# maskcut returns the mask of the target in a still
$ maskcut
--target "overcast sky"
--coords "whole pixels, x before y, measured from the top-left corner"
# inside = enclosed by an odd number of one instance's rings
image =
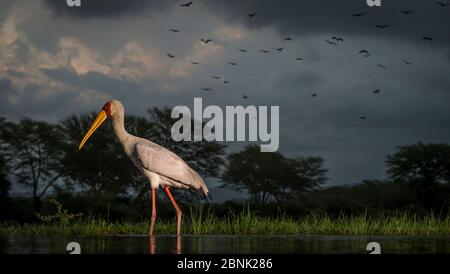
[[[353,184],[365,179],[382,179],[386,177],[384,163],[385,155],[395,152],[396,146],[419,142],[450,142],[450,6],[440,7],[435,1],[409,0],[383,1],[383,8],[368,8],[364,0],[328,1],[280,1],[258,0],[224,1],[196,1],[189,7],[178,6],[184,1],[116,0],[84,0],[82,8],[69,8],[61,0],[0,0],[0,115],[14,120],[25,116],[40,120],[58,121],[70,115],[99,109],[107,100],[114,98],[122,101],[128,113],[144,116],[147,108],[157,106],[193,105],[193,97],[203,97],[204,105],[280,105],[280,151],[289,157],[321,155],[325,160],[331,180],[328,185]],[[334,45],[325,42],[335,36],[345,40]],[[228,143],[230,152],[242,148],[242,144]],[[366,58],[359,53],[363,48],[371,54]],[[213,75],[220,76],[230,83],[212,79]],[[208,45],[201,42],[202,38],[213,39]],[[369,12],[360,18],[351,15],[364,12]],[[373,25],[389,25],[382,30]],[[433,38],[433,42],[423,40],[424,36]],[[251,19],[248,12],[257,12]],[[413,10],[408,16],[402,11]],[[201,88],[213,88],[208,93]],[[290,36],[293,41],[283,41]],[[262,54],[261,49],[271,51]],[[176,28],[178,33],[168,31]],[[168,52],[176,57],[167,57]],[[284,48],[280,52],[273,48]],[[201,63],[194,66],[191,61]],[[245,53],[237,48],[247,49]]]

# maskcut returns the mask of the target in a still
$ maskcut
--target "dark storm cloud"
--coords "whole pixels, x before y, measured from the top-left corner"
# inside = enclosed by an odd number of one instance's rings
[[[247,0],[235,1],[208,0],[204,1],[195,1],[196,6],[206,6],[209,13],[218,17],[222,16],[230,22],[240,21],[251,29],[258,29],[274,25],[281,35],[295,35],[300,36],[314,34],[322,34],[351,35],[398,38],[406,39],[429,46],[445,46],[450,48],[450,37],[445,26],[450,26],[450,7],[442,8],[434,1],[409,0],[383,1],[383,8],[369,8],[364,0],[347,0],[343,1],[327,0],[284,0],[280,1],[268,0]],[[99,0],[83,1],[83,8],[69,8],[63,0],[43,0],[44,6],[49,8],[55,16],[67,15],[76,18],[113,18],[121,16],[141,14],[145,12],[162,12],[178,7],[179,3],[174,1],[154,0],[111,0],[107,1]],[[425,36],[430,36],[435,39],[435,43],[427,43],[421,39]],[[374,27],[375,24],[387,24],[389,28],[381,30]],[[361,12],[370,12],[359,19],[351,15]],[[413,10],[413,14],[407,15],[401,14],[401,10]],[[256,16],[252,18],[248,17],[247,12],[257,12]]]
[[[116,79],[100,73],[96,72],[89,72],[83,75],[79,75],[72,71],[65,69],[40,69],[44,74],[53,79],[64,83],[72,86],[87,89],[93,89],[111,93],[116,93],[127,92],[138,89],[139,85],[131,81]]]
[[[0,0],[0,6],[1,4],[0,11],[0,19],[2,19],[8,15],[10,11],[10,7],[14,4],[14,0]]]
[[[311,71],[307,70],[308,71],[300,71],[292,75],[288,74],[279,78],[276,82],[274,88],[278,89],[289,90],[310,89],[311,91],[319,87],[321,82],[325,81],[324,80],[323,76],[319,73],[315,71]]]
[[[65,105],[74,100],[77,96],[77,92],[60,91],[50,96],[43,95],[47,90],[48,87],[34,84],[28,84],[20,88],[14,86],[10,78],[2,77],[0,79],[0,116],[4,115],[10,119],[16,120],[25,117],[32,117],[36,119],[56,120],[60,117],[65,117],[59,114],[65,113]]]
[[[22,62],[20,63],[25,63],[28,61],[29,57],[30,49],[28,44],[23,41],[19,40],[18,40],[13,45],[16,51],[16,55],[17,61]]]
[[[27,76],[26,73],[21,72],[13,69],[8,69],[4,72],[8,75],[14,77],[23,79],[24,78]]]
[[[3,77],[1,78],[0,79],[0,92],[3,93],[9,92],[13,90],[12,83],[12,81],[8,78]]]
[[[147,11],[161,11],[171,4],[171,1],[157,0],[110,0],[106,1],[102,0],[92,0],[82,1],[82,7],[72,8],[67,6],[66,1],[58,0],[43,0],[44,6],[50,8],[54,15],[58,16],[65,15],[82,18],[99,18],[103,17],[108,18],[112,18],[127,15],[134,15],[143,13]]]
[[[14,89],[12,81],[8,78],[4,77],[0,77],[0,99],[1,97],[0,104],[0,115],[8,114],[12,111],[9,105],[9,100],[7,99],[11,96],[15,96],[14,95],[17,91]]]
[[[277,28],[281,35],[295,35],[326,34],[335,33],[339,35],[352,35],[399,38],[407,39],[416,42],[424,43],[423,36],[430,36],[435,38],[435,43],[429,43],[435,45],[450,45],[450,37],[446,26],[450,26],[450,7],[442,8],[434,1],[408,0],[383,1],[383,8],[369,8],[364,0],[347,0],[343,1],[329,0],[319,0],[315,1],[305,0],[285,0],[281,1],[263,0],[221,1],[205,1],[212,12],[223,15],[229,22],[239,20],[252,30],[273,25]],[[391,27],[381,30],[374,27],[375,24],[385,24]],[[351,15],[363,12],[370,12],[366,15],[357,19]],[[400,10],[415,10],[411,15],[404,15]],[[258,12],[255,17],[249,18],[246,12]]]

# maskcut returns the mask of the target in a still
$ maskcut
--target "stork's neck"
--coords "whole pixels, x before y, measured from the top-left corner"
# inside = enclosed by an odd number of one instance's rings
[[[120,112],[116,114],[113,119],[113,126],[114,132],[116,136],[122,144],[123,144],[130,135],[125,129],[124,122],[124,113],[122,112]]]

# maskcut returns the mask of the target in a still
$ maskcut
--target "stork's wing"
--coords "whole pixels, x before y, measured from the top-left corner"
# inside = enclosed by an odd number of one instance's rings
[[[182,184],[199,191],[206,196],[208,193],[208,188],[200,176],[192,169],[176,154],[154,143],[137,143],[135,149],[135,151],[137,158],[145,169],[176,181]]]

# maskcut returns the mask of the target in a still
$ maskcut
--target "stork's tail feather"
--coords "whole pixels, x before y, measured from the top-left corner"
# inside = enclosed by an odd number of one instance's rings
[[[195,189],[202,197],[203,198],[207,200],[212,200],[208,193],[209,193],[209,191],[206,185],[203,180],[197,172],[191,169],[190,168],[190,172],[192,177],[193,183],[193,185]]]
[[[197,193],[201,196],[201,198],[205,200],[207,202],[212,202],[212,197],[209,193],[205,193],[199,190]]]
[[[202,188],[197,188],[199,189],[194,189],[196,194],[200,196],[203,199],[208,202],[212,202],[212,197],[206,189],[206,191]]]

